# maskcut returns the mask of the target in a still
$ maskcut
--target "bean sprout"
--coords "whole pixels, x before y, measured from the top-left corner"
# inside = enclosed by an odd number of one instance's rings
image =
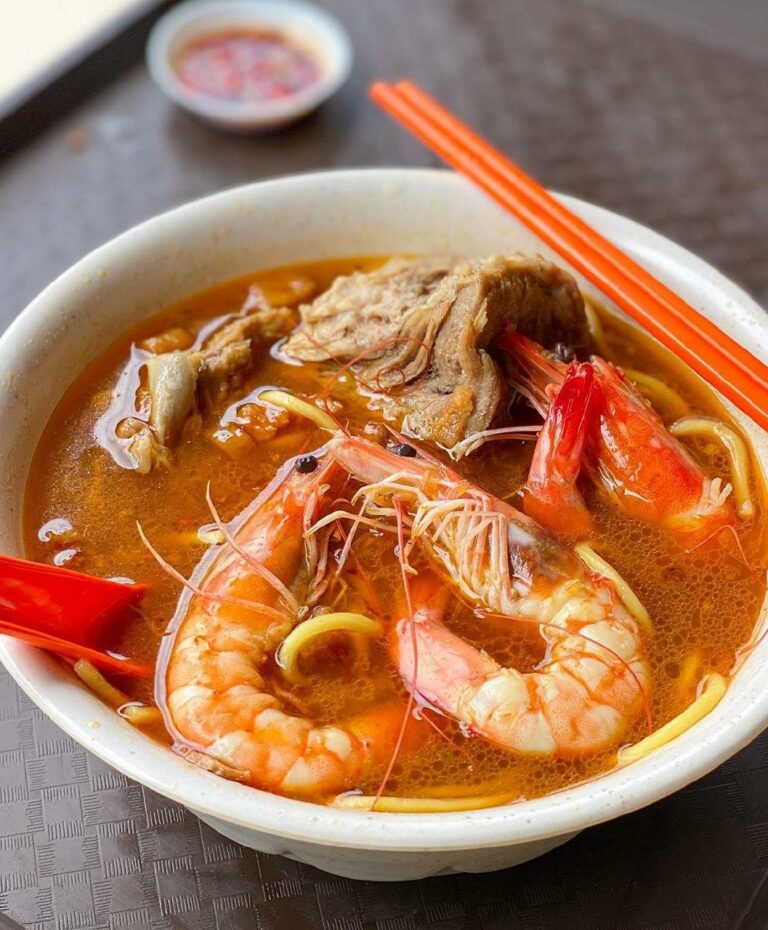
[[[464,456],[472,453],[486,442],[507,438],[513,438],[525,441],[536,441],[538,435],[542,428],[540,423],[528,426],[522,426],[491,429],[475,432],[446,450],[451,458],[456,461]]]

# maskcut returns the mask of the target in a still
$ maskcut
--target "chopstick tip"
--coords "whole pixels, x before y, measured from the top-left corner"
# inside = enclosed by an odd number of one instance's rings
[[[376,80],[369,87],[369,97],[375,101],[378,101],[389,90],[389,86],[384,80]]]

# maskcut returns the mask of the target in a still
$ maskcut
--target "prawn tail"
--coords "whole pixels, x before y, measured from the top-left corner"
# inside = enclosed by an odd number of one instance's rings
[[[526,514],[550,530],[581,536],[589,535],[593,528],[592,520],[576,484],[582,465],[586,443],[594,425],[597,409],[598,394],[593,372],[590,364],[570,364],[561,387],[551,403],[536,444],[523,499],[523,508]]]

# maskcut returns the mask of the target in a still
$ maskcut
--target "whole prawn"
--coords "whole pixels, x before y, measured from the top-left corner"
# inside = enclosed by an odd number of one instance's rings
[[[440,464],[419,458],[403,459],[359,439],[343,438],[330,443],[335,460],[365,485],[358,493],[380,516],[404,507],[408,513],[412,544],[424,546],[438,570],[446,575],[461,595],[479,609],[537,625],[547,648],[547,657],[536,671],[525,673],[498,665],[492,658],[460,639],[444,625],[445,587],[436,579],[420,578],[411,595],[413,614],[400,620],[395,631],[395,655],[400,673],[409,688],[477,734],[524,755],[561,756],[594,752],[617,743],[644,708],[650,677],[639,627],[620,600],[611,582],[586,570],[576,556],[531,519]]]
[[[526,396],[545,419],[534,454],[524,495],[524,509],[547,527],[580,536],[588,536],[593,526],[575,482],[583,465],[611,501],[630,517],[661,526],[689,544],[706,539],[733,521],[729,484],[709,477],[618,368],[596,355],[587,362],[567,365],[521,334],[507,331],[499,345],[511,355],[518,367],[515,376]]]
[[[241,517],[229,544],[214,547],[193,576],[195,590],[181,599],[172,628],[174,632],[158,663],[156,692],[163,697],[166,723],[178,746],[194,762],[259,788],[301,796],[333,793],[353,787],[367,767],[382,762],[399,729],[403,710],[394,703],[334,725],[318,726],[304,717],[285,711],[263,676],[265,662],[299,619],[300,611],[322,586],[323,554],[314,536],[305,543],[304,532],[339,489],[338,467],[328,458],[311,473],[302,473],[292,459]]]

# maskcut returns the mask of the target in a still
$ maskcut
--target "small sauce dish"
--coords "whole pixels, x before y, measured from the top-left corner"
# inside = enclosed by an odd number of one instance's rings
[[[306,116],[335,92],[348,77],[353,56],[347,34],[336,20],[316,7],[294,0],[188,0],[168,12],[155,25],[147,46],[147,62],[152,78],[168,97],[209,124],[228,131],[244,134],[275,130]]]

